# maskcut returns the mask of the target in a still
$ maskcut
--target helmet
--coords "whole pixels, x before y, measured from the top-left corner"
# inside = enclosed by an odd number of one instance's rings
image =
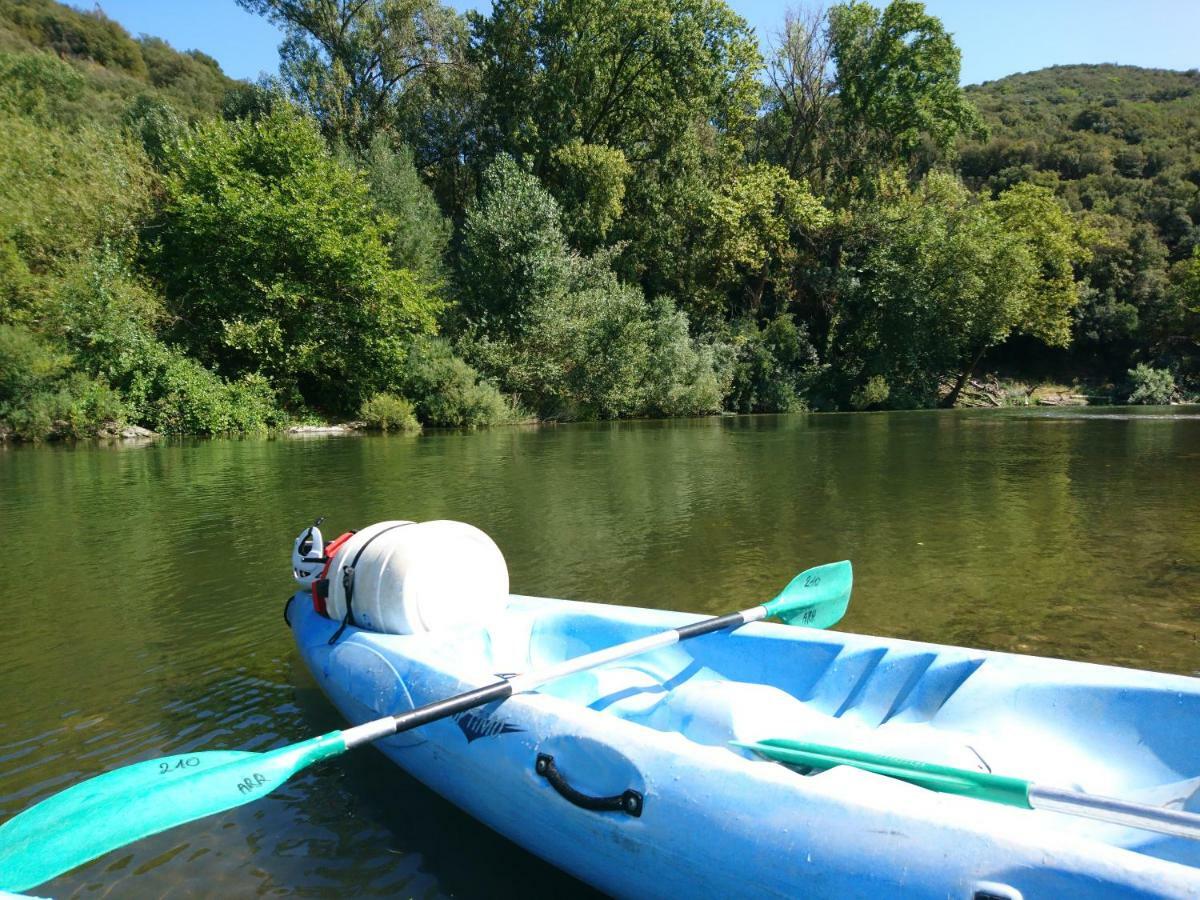
[[[292,555],[293,577],[302,588],[311,588],[313,581],[319,577],[326,563],[323,537],[319,527],[323,517],[317,519],[314,523],[299,534],[295,541]]]

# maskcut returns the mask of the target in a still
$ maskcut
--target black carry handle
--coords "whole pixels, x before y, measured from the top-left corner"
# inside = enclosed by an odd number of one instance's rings
[[[597,797],[585,794],[572,787],[557,769],[553,756],[546,754],[538,754],[534,770],[547,780],[557,793],[572,804],[591,811],[618,811],[634,817],[640,817],[643,809],[644,799],[641,793],[632,789],[626,789],[622,794],[606,797]]]

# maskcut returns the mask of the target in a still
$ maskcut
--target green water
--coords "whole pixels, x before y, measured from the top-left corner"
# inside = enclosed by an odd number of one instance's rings
[[[6,639],[0,663],[0,819],[91,774],[129,762],[192,749],[264,749],[313,735],[341,724],[297,659],[279,611],[288,593],[290,541],[308,520],[323,512],[333,532],[385,518],[455,518],[488,530],[507,555],[514,591],[722,613],[766,600],[800,568],[845,557],[856,564],[856,592],[842,629],[1188,673],[1200,668],[1200,410],[1149,410],[967,412],[734,418],[500,430],[470,434],[194,442],[138,446],[0,449],[0,510],[7,572]],[[461,814],[366,750],[306,773],[267,800],[118,851],[41,889],[52,896],[555,896],[581,887]]]

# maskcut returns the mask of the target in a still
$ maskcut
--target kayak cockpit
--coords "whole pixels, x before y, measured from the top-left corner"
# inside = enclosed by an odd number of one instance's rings
[[[1200,696],[1190,679],[1092,665],[806,629],[759,625],[698,639],[544,685],[542,692],[633,723],[758,759],[728,742],[794,738],[1019,777],[1064,788],[1200,813],[1200,760],[1194,752],[1200,720]],[[555,601],[551,608],[532,598],[514,598],[505,625],[491,631],[491,643],[505,672],[544,666],[688,621],[676,613]],[[1200,843],[1054,813],[1037,813],[1058,819],[1061,830],[1174,862],[1200,865]]]

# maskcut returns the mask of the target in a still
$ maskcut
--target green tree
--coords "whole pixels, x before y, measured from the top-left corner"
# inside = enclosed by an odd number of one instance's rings
[[[599,248],[622,213],[627,180],[633,171],[621,150],[602,145],[586,144],[577,138],[552,151],[548,181],[563,210],[566,230],[574,246],[586,252]]]
[[[794,269],[806,249],[811,253],[817,233],[831,223],[831,215],[803,182],[794,181],[782,167],[757,162],[741,170],[715,193],[708,222],[707,245],[712,248],[715,267],[713,282],[727,292],[740,291],[746,297],[741,311],[757,314],[761,307],[766,286],[775,279],[782,282],[779,299],[785,302],[789,297]]]
[[[545,189],[511,157],[503,154],[483,172],[480,200],[467,213],[463,227],[459,290],[463,312],[469,322],[484,330],[500,333],[515,331],[526,307],[533,299],[565,292],[570,267],[559,207]]]
[[[924,4],[913,0],[892,0],[881,11],[865,1],[858,0],[832,7],[829,16],[830,55],[836,68],[836,155],[848,178],[861,178],[878,169],[900,163],[912,167],[925,140],[943,152],[950,150],[958,136],[975,136],[983,134],[982,120],[959,86],[961,54],[939,19],[926,13]]]
[[[429,283],[440,283],[445,277],[445,261],[451,230],[451,223],[442,213],[432,192],[421,179],[414,165],[412,151],[405,146],[395,147],[387,137],[380,135],[373,139],[361,161],[369,184],[369,195],[377,210],[390,224],[385,236],[395,265],[413,272]]]
[[[603,240],[622,244],[621,274],[640,283],[648,295],[689,296],[702,290],[714,264],[704,244],[704,222],[714,190],[740,161],[759,106],[761,60],[750,27],[721,0],[573,0],[563,3],[540,0],[500,0],[489,15],[472,14],[473,53],[481,78],[479,137],[483,161],[500,151],[512,154],[546,182],[571,215],[570,235],[578,249],[591,250]],[[610,225],[621,181],[620,216]],[[599,168],[601,177],[591,181],[589,171]],[[580,211],[584,213],[581,228],[574,224]],[[622,176],[621,157],[631,170]]]
[[[388,134],[412,141],[405,129],[420,119],[445,74],[441,70],[459,65],[466,38],[464,21],[451,9],[433,0],[237,0],[244,9],[263,15],[285,30],[285,39],[280,48],[282,77],[293,97],[316,117],[328,139],[345,141],[355,152],[365,152],[377,135]]]
[[[956,379],[944,402],[951,405],[985,352],[1018,331],[1053,345],[1065,345],[1070,339],[1070,315],[1079,298],[1072,267],[1087,258],[1073,223],[1047,190],[1024,184],[992,200],[973,196],[958,181],[946,175],[931,174],[913,191],[894,178],[883,182],[879,200],[859,210],[860,234],[845,268],[832,362],[843,382],[839,392],[843,399],[873,380],[875,395],[886,385],[889,402],[897,406],[932,405],[938,398],[943,377]]]
[[[483,70],[482,86],[489,118],[484,138],[491,146],[531,160],[535,171],[542,174],[553,151],[574,141],[619,149],[633,166],[661,158],[695,120],[710,121],[735,135],[751,125],[759,97],[755,76],[761,62],[751,30],[722,0],[573,0],[563,3],[544,0],[498,0],[488,17],[472,14],[475,55]]]
[[[407,269],[394,268],[385,239],[392,224],[375,210],[364,175],[336,161],[310,122],[284,106],[258,123],[214,121],[198,128],[170,158],[166,180],[166,201],[152,263],[176,323],[173,336],[202,362],[233,378],[261,372],[294,403],[305,402],[330,411],[352,413],[371,394],[389,388],[400,379],[407,334],[432,330],[440,305],[428,286]]]
[[[484,172],[482,196],[467,215],[461,275],[475,325],[467,341],[469,356],[508,393],[516,395],[524,407],[548,418],[613,418],[651,411],[676,413],[716,411],[727,383],[717,351],[689,337],[687,318],[666,299],[648,305],[641,290],[617,277],[608,251],[584,257],[567,247],[556,202],[532,175],[507,156],[501,156]]]
[[[958,138],[984,135],[983,121],[960,87],[960,52],[940,21],[915,0],[891,0],[882,10],[863,0],[854,0],[831,7],[826,15],[814,10],[788,15],[770,63],[765,115],[760,128],[766,157],[785,166],[792,177],[809,179],[820,190],[842,198],[873,188],[876,173],[899,166],[919,175],[935,159],[951,154]]]

